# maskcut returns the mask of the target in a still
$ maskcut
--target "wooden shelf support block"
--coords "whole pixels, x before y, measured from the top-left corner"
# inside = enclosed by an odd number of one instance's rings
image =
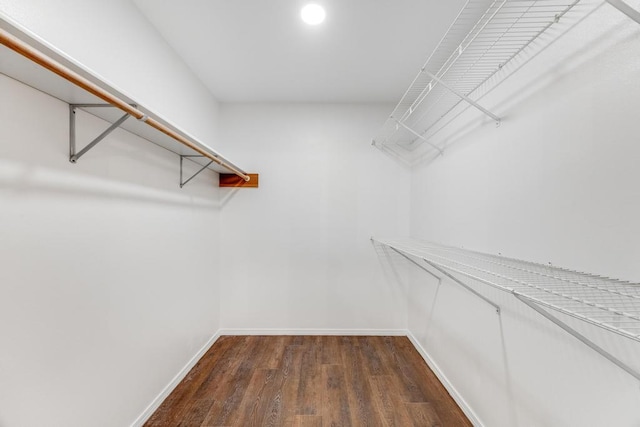
[[[219,187],[234,187],[259,188],[259,174],[246,174],[250,177],[250,181],[246,181],[237,175],[233,174],[220,173],[219,182]]]

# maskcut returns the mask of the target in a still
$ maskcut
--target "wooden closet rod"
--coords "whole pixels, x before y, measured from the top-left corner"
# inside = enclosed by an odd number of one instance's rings
[[[87,79],[22,41],[5,30],[0,28],[0,43],[12,50],[36,63],[81,88],[154,128],[232,172],[246,181],[250,180],[249,176],[225,161],[199,147],[188,139],[152,118],[147,116],[141,111],[119,98],[113,95]]]

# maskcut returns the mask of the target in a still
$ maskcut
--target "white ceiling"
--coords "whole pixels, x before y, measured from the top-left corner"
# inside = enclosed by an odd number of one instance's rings
[[[300,9],[308,0],[133,0],[139,8],[218,99],[223,102],[397,102],[463,5],[465,0],[315,0],[327,10],[326,22],[316,27],[306,26],[299,18]]]

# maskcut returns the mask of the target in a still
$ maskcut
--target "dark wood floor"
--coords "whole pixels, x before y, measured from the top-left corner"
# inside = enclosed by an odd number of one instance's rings
[[[309,426],[319,427],[324,426],[439,426],[446,427],[471,425],[406,337],[272,336],[224,336],[219,339],[151,417],[145,426],[284,426],[288,427]]]

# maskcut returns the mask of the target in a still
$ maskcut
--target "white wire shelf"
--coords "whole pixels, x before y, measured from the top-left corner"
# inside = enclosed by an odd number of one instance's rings
[[[535,263],[413,240],[378,240],[377,242],[395,249],[407,255],[421,259],[446,270],[481,282],[542,306],[573,317],[634,340],[640,341],[640,285],[598,276]]]
[[[154,144],[189,160],[207,169],[220,173],[237,172],[247,174],[241,168],[207,145],[155,112],[138,104],[133,98],[114,87],[96,74],[57,49],[0,13],[0,32],[16,38],[47,58],[53,63],[59,64],[128,105],[133,106],[143,114],[144,119],[121,121],[122,111],[117,108],[97,108],[107,106],[104,100],[84,89],[60,74],[37,64],[33,59],[8,47],[4,43],[0,43],[0,74],[15,80],[42,92],[113,124],[119,123],[117,127],[132,133]],[[158,127],[149,126],[150,119],[157,123]],[[188,141],[189,145],[179,141],[173,134],[183,140]]]
[[[500,118],[473,100],[478,98],[476,92],[489,81],[495,87],[504,76],[500,72],[504,66],[530,46],[536,39],[575,7],[581,0],[468,0],[454,22],[419,72],[374,139],[374,145],[406,160],[420,144],[427,143],[434,152],[441,151],[441,147],[431,144],[429,139],[447,123],[445,119],[462,102],[469,103],[499,122]]]
[[[640,381],[640,372],[572,327],[561,318],[553,315],[553,311],[565,314],[640,343],[640,285],[580,272],[524,261],[416,240],[371,240],[380,247],[389,248],[418,267],[437,277],[444,276],[494,307],[500,316],[501,311],[497,304],[456,276],[463,276],[512,294],[517,299]],[[420,264],[417,260],[424,261],[425,265]]]

